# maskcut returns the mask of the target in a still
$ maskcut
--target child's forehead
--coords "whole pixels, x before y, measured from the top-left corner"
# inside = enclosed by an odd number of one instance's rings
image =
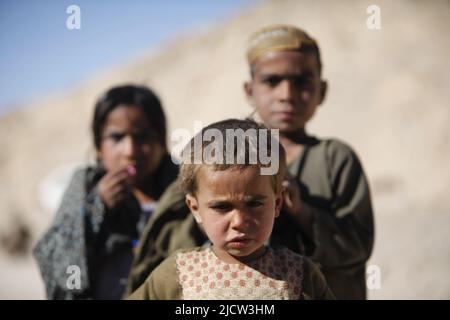
[[[253,190],[257,189],[261,191],[267,189],[266,187],[271,188],[271,176],[261,175],[260,169],[258,166],[238,167],[233,167],[223,170],[219,170],[211,165],[203,165],[198,169],[196,176],[197,183],[200,191],[203,188],[215,193],[224,193],[231,192],[248,193]]]
[[[211,179],[220,178],[224,179],[233,177],[240,176],[244,178],[249,177],[256,177],[260,176],[260,170],[259,166],[255,165],[241,166],[238,165],[234,166],[232,165],[227,168],[221,168],[215,165],[204,164],[199,167],[198,172],[202,177],[199,179],[207,180]]]
[[[115,108],[107,115],[103,124],[104,128],[111,127],[120,127],[132,125],[134,127],[141,127],[145,128],[150,129],[150,123],[145,114],[143,110],[137,106],[133,105],[124,105],[120,104]]]
[[[318,73],[318,65],[314,54],[296,51],[273,51],[271,52],[267,52],[256,60],[252,67],[253,73],[268,74],[274,74],[283,73],[297,75],[295,74],[310,73]]]

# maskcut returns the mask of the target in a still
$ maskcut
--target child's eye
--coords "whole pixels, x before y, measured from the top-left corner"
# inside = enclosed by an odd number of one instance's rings
[[[271,87],[275,87],[280,83],[281,79],[280,77],[275,76],[271,76],[266,78],[263,80],[263,83]]]
[[[295,77],[293,80],[296,87],[300,87],[307,86],[312,84],[312,78],[307,76],[303,77],[303,76],[299,77]]]
[[[156,134],[148,133],[138,133],[140,134],[135,134],[133,137],[136,143],[141,144],[149,144],[158,142],[158,140]]]
[[[262,206],[264,204],[260,201],[249,201],[248,203],[247,201],[247,206],[250,207],[254,208]]]
[[[138,134],[134,135],[134,138],[137,143],[142,144],[149,142],[150,136],[149,134],[141,133],[142,134]]]
[[[109,138],[116,142],[120,141],[123,137],[125,135],[118,133],[113,133],[109,135]]]
[[[217,204],[219,205],[214,205],[209,208],[211,208],[216,211],[223,212],[227,212],[231,210],[232,208],[232,206],[231,205],[223,204]]]

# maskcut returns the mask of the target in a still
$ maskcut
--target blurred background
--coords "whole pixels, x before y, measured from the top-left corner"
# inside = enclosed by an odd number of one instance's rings
[[[128,82],[146,84],[156,91],[163,102],[171,131],[183,127],[193,133],[195,120],[206,124],[228,117],[243,117],[250,113],[241,85],[249,77],[245,57],[246,38],[257,28],[274,23],[293,24],[306,30],[318,40],[322,53],[324,77],[330,82],[328,96],[309,126],[310,132],[321,137],[337,137],[352,145],[361,159],[370,181],[375,211],[376,237],[374,252],[369,262],[381,270],[381,287],[368,291],[370,299],[450,299],[450,126],[450,59],[450,1],[304,1],[299,0],[145,1],[22,1],[2,0],[0,4],[0,299],[45,299],[44,288],[37,266],[31,256],[32,247],[49,225],[74,168],[93,161],[94,157],[90,127],[94,102],[100,94],[111,86]],[[68,29],[65,22],[72,14],[65,11],[73,3],[80,8],[81,29]],[[375,4],[380,10],[380,29],[369,29],[366,23],[371,14],[366,9]]]

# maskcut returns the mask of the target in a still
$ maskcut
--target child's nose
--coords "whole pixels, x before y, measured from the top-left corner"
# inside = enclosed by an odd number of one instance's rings
[[[279,99],[283,101],[292,101],[295,95],[295,89],[296,91],[295,85],[292,80],[287,79],[285,79],[279,83],[278,89]]]
[[[248,218],[246,213],[240,210],[235,210],[233,213],[231,224],[232,228],[237,230],[241,230],[248,226]]]
[[[123,154],[127,157],[131,158],[135,156],[137,152],[138,147],[134,139],[130,136],[126,136],[124,139],[123,144]]]

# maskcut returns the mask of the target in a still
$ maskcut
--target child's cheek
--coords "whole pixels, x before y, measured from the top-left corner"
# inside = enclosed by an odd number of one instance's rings
[[[110,145],[106,145],[101,149],[100,158],[100,159],[103,164],[103,165],[107,171],[115,170],[120,164],[120,158],[117,151],[115,147]]]
[[[211,241],[220,242],[221,242],[225,241],[228,229],[226,222],[221,219],[217,219],[216,221],[208,223],[210,236],[212,238]]]

